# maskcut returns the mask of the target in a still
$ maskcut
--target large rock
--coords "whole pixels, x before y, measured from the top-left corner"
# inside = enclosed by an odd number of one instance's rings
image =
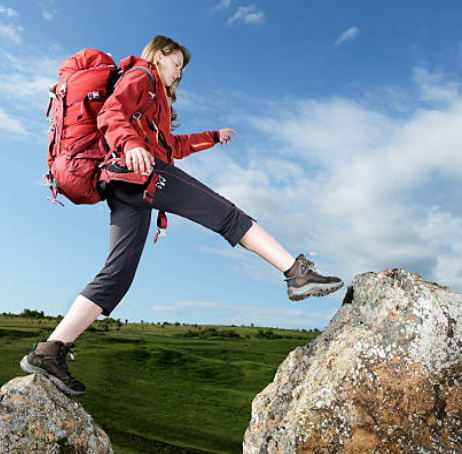
[[[13,379],[0,388],[0,454],[57,454],[61,452],[71,452],[75,454],[114,454],[108,437],[104,431],[96,425],[93,419],[84,409],[81,404],[69,398],[56,388],[53,383],[44,376],[35,374]]]
[[[245,434],[243,454],[340,453],[426,453],[462,454],[462,295],[449,288],[425,281],[420,276],[401,269],[392,269],[377,274],[371,272],[356,276],[345,297],[342,306],[324,332],[312,342],[291,352],[278,369],[274,379],[253,401],[251,422]]]

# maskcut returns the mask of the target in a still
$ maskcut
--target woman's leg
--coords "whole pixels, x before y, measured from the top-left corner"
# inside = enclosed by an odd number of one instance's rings
[[[245,248],[256,253],[282,272],[288,287],[288,295],[290,300],[298,300],[305,299],[311,296],[322,296],[334,292],[343,286],[342,280],[334,276],[322,276],[314,270],[314,264],[301,253],[296,259],[253,219],[229,201],[213,191],[181,170],[164,163],[157,163],[155,169],[163,179],[163,184],[157,189],[152,206],[166,212],[172,212],[202,225],[220,234],[233,246],[240,244]]]
[[[153,203],[154,207],[167,212],[171,212],[187,218],[221,234],[234,246],[238,243],[248,250],[256,253],[282,272],[286,271],[295,263],[295,258],[278,242],[256,222],[232,203],[183,171],[177,168],[159,161],[156,165],[156,170],[163,179],[165,184],[157,188]]]
[[[222,235],[233,247],[239,243],[245,248],[256,253],[284,273],[295,263],[295,258],[273,237],[249,216],[228,200],[212,190],[180,169],[161,161],[157,161],[155,170],[163,180],[156,190],[152,207],[169,213],[173,213],[191,220]],[[125,183],[115,183],[112,188],[116,197],[126,204],[144,206],[152,206],[142,199],[142,188],[135,185],[129,185]]]
[[[63,342],[72,342],[93,323],[102,312],[103,309],[82,295],[79,295],[75,300],[73,304],[63,319],[48,338],[48,341],[55,340],[59,340]]]
[[[332,276],[323,276],[313,270],[313,264],[302,253],[295,259],[267,232],[250,217],[231,202],[206,186],[183,171],[162,161],[157,161],[155,170],[159,175],[159,180],[152,204],[143,200],[143,189],[127,183],[113,184],[112,190],[115,197],[122,202],[134,206],[154,208],[169,213],[173,213],[197,223],[221,235],[234,247],[238,244],[256,253],[283,272],[288,286],[289,298],[293,300],[305,299],[310,296],[321,296],[337,290],[344,284],[339,278]]]
[[[114,198],[109,194],[108,202],[111,209],[111,227],[110,250],[105,265],[95,278],[81,293],[76,299],[64,318],[47,340],[58,340],[64,342],[72,342],[92,324],[100,314],[108,316],[121,300],[131,285],[138,265],[149,229],[151,214],[151,209],[136,207],[124,203]]]
[[[31,351],[20,361],[20,366],[27,374],[46,374],[64,393],[77,397],[85,394],[85,385],[74,377],[69,370],[65,361],[66,354],[73,352],[74,340],[101,314],[108,316],[128,290],[133,280],[141,255],[149,228],[152,208],[136,207],[108,196],[108,202],[111,209],[111,234],[109,255],[103,268],[95,278],[81,293],[77,298],[69,311],[47,341],[42,340],[34,345]]]
[[[282,272],[289,270],[296,260],[280,243],[257,223],[253,221],[251,228],[247,231],[239,242],[244,248],[257,254],[266,260]]]

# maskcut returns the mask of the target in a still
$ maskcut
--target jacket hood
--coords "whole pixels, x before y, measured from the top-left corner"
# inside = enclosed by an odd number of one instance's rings
[[[120,61],[119,68],[122,70],[127,70],[135,66],[142,66],[148,68],[149,68],[150,63],[146,60],[134,55],[132,55],[125,58]],[[151,65],[153,69],[154,67],[155,69],[155,65]]]

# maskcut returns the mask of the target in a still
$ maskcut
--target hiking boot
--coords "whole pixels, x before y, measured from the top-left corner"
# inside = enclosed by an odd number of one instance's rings
[[[344,285],[343,281],[337,277],[325,276],[318,274],[315,270],[313,262],[309,260],[302,254],[300,254],[291,268],[284,273],[288,287],[288,295],[290,300],[297,301],[305,299],[311,296],[317,297],[326,295],[336,291]]]
[[[33,350],[21,360],[20,365],[21,369],[28,374],[44,374],[64,393],[70,396],[75,397],[83,396],[85,393],[85,385],[76,379],[70,372],[66,363],[66,356],[69,352],[72,360],[74,359],[73,350],[75,346],[73,342],[51,341],[42,340],[38,343],[33,345]]]

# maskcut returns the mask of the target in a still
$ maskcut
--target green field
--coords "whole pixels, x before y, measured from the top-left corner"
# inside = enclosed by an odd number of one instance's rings
[[[290,352],[298,346],[304,345],[317,336],[320,331],[290,330],[241,326],[225,326],[165,324],[140,324],[124,323],[107,318],[102,321],[97,321],[76,340],[76,361],[67,360],[73,374],[87,385],[87,394],[78,400],[110,437],[116,454],[160,453],[212,453],[235,454],[242,453],[243,436],[251,418],[251,403],[254,397],[272,381],[277,368]],[[19,361],[39,339],[46,339],[60,319],[49,317],[38,319],[4,315],[0,317],[0,385],[23,373],[19,366]]]

